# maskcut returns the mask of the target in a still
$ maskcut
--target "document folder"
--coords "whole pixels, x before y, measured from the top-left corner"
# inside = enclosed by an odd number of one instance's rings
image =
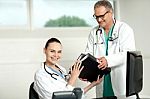
[[[84,67],[79,76],[79,78],[85,79],[90,82],[96,81],[98,77],[99,74],[101,78],[102,77],[104,76],[102,75],[105,75],[109,73],[110,73],[111,69],[109,68],[107,68],[103,70],[99,69],[98,66],[99,63],[98,63],[96,58],[90,54],[89,53],[85,54],[81,53],[78,59],[81,59],[79,60],[83,62],[82,63],[81,66],[85,66]]]

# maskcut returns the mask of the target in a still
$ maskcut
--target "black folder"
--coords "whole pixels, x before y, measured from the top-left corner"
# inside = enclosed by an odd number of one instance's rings
[[[86,79],[88,80],[86,81],[92,82],[97,80],[99,74],[101,78],[102,77],[104,76],[102,75],[105,75],[109,73],[110,73],[111,69],[109,68],[107,68],[103,70],[99,69],[98,66],[99,63],[98,63],[96,58],[90,54],[89,53],[85,54],[81,53],[78,59],[80,59],[82,62],[81,66],[85,66],[84,67],[79,76],[79,78]]]

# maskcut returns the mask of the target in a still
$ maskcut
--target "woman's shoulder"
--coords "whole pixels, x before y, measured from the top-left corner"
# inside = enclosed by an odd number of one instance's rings
[[[40,76],[45,74],[44,67],[45,66],[40,66],[40,68],[36,70],[35,75],[36,76]]]

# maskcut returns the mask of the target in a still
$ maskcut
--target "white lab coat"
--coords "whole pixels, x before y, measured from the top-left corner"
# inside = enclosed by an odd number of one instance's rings
[[[125,98],[126,88],[126,52],[128,51],[135,50],[135,43],[133,30],[125,23],[123,22],[116,21],[112,34],[112,38],[116,40],[110,41],[108,41],[108,56],[106,56],[106,47],[104,42],[105,42],[104,32],[103,28],[100,27],[102,31],[100,34],[100,30],[97,34],[97,37],[96,35],[96,31],[98,28],[98,26],[93,29],[89,35],[89,36],[86,49],[86,53],[90,53],[96,57],[97,58],[99,58],[103,56],[107,59],[108,65],[111,69],[111,80],[113,89],[115,96],[117,96],[118,99],[123,99],[124,96]]]
[[[54,77],[58,80],[55,80],[55,79],[51,77],[51,75],[46,72],[44,68],[44,64],[42,64],[41,68],[35,73],[34,82],[34,88],[35,90],[38,94],[40,98],[41,99],[52,99],[52,96],[53,92],[60,91],[72,91],[74,87],[73,86],[67,85],[67,83],[64,78],[60,77],[62,76],[57,76],[53,75],[53,77]],[[57,65],[62,71],[65,76],[67,74],[65,68],[64,68],[61,66]],[[51,70],[51,69],[46,66],[45,66],[47,71],[50,73],[55,73],[55,74],[57,73]]]

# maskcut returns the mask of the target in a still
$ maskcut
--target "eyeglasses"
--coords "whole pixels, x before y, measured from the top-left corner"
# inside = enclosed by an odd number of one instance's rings
[[[99,18],[103,19],[108,12],[109,14],[109,11],[106,12],[102,15],[96,16],[94,13],[93,17],[96,19],[100,19]]]

